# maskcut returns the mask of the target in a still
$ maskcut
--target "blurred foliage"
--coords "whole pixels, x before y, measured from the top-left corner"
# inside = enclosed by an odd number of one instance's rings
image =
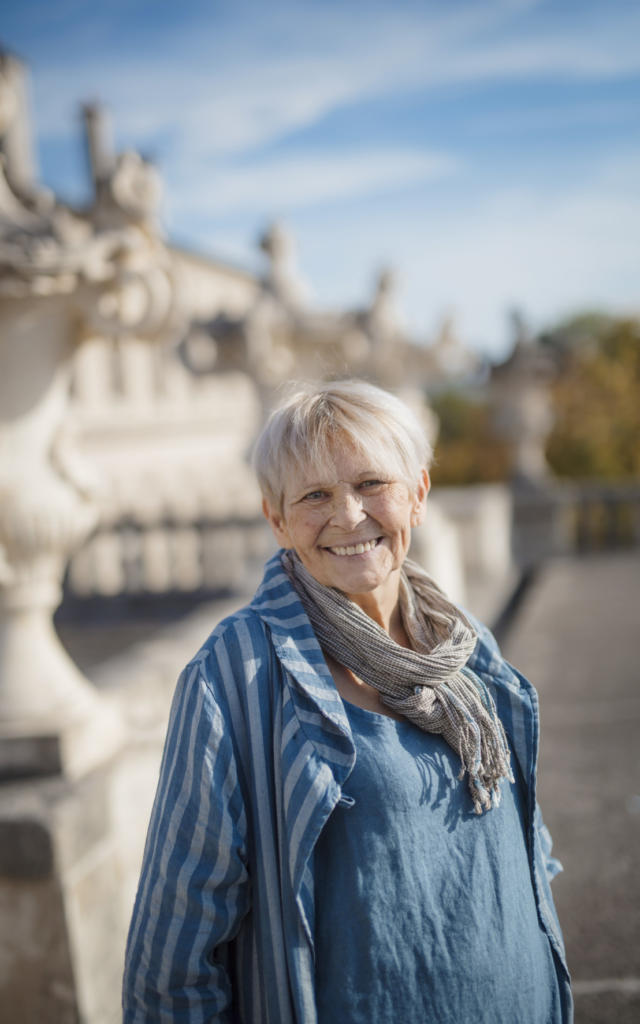
[[[552,470],[560,478],[627,480],[640,477],[640,320],[615,318],[598,313],[585,313],[567,320],[540,336],[540,342],[552,356],[556,371],[551,385],[555,422],[547,444],[547,457]],[[430,404],[440,423],[432,475],[435,483],[451,485],[508,480],[510,464],[509,446],[495,431],[489,397],[449,390],[430,397]]]
[[[429,398],[431,407],[439,419],[439,432],[431,474],[435,483],[449,485],[503,481],[508,475],[510,457],[508,445],[496,435],[492,423],[492,415],[488,401],[453,391],[445,391]]]
[[[619,480],[640,478],[640,320],[616,319],[592,315],[575,318],[540,339],[553,350],[557,357],[558,372],[553,387],[555,424],[547,444],[547,457],[552,470],[561,477]]]

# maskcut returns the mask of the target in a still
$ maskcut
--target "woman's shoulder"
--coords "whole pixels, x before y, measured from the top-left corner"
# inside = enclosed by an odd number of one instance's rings
[[[193,709],[188,714],[194,715],[204,728],[209,728],[212,734],[221,738],[227,736],[237,754],[244,757],[248,748],[246,724],[253,714],[252,707],[257,706],[261,709],[269,704],[271,654],[268,638],[258,615],[249,606],[227,616],[218,623],[179,675],[173,696],[171,718],[182,717],[185,708]]]
[[[465,608],[464,615],[473,628],[477,636],[477,642],[472,657],[473,667],[487,671],[496,670],[500,667],[504,659],[495,636],[489,628]]]
[[[496,686],[505,686],[514,694],[525,694],[528,698],[535,695],[534,687],[524,675],[506,660],[494,635],[487,626],[470,613],[465,610],[464,614],[473,627],[477,635],[477,641],[476,646],[468,664],[471,669]]]
[[[266,564],[263,578],[255,594],[249,602],[221,619],[183,670],[182,677],[197,677],[202,685],[215,694],[221,691],[244,692],[249,676],[259,682],[267,677],[284,637],[288,646],[296,647],[299,635],[306,634],[304,624],[310,628],[298,598],[281,566],[278,552]]]
[[[255,609],[249,604],[221,618],[186,667],[185,671],[196,669],[207,679],[213,680],[221,674],[235,674],[242,671],[247,663],[263,656],[269,645],[269,637],[263,621]]]

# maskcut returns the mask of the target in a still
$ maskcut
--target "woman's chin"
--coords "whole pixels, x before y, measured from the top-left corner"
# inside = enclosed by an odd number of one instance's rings
[[[319,582],[340,590],[349,595],[370,593],[387,582],[394,569],[393,561],[388,550],[377,548],[361,554],[347,555],[337,555],[325,549],[321,559],[322,565],[317,567],[318,575],[308,566],[309,570]]]

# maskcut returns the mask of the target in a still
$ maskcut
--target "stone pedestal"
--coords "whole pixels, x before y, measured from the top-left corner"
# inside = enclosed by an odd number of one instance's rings
[[[120,992],[125,924],[121,910],[121,877],[115,837],[110,821],[111,764],[106,763],[73,783],[61,778],[6,784],[0,787],[0,1020],[24,1024],[116,1024],[120,1017]]]
[[[421,565],[434,579],[452,601],[462,605],[466,600],[466,583],[460,538],[456,527],[434,498],[429,496],[425,522],[414,528],[409,556]]]
[[[512,498],[509,488],[500,484],[488,484],[462,487],[442,487],[434,491],[433,499],[456,526],[459,532],[465,569],[468,575],[486,579],[507,576],[512,566]]]
[[[468,609],[489,625],[496,621],[517,582],[518,569],[512,553],[512,497],[508,487],[498,484],[463,487],[444,487],[435,489],[430,501],[438,506],[456,532],[460,549],[459,558],[464,570],[465,593],[459,599]]]

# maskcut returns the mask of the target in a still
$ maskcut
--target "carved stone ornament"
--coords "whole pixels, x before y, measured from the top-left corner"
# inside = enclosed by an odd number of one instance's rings
[[[67,295],[89,329],[102,334],[116,335],[129,334],[150,339],[177,326],[181,315],[176,302],[177,293],[169,250],[152,232],[137,224],[98,230],[89,217],[83,217],[42,194],[37,205],[28,205],[11,189],[4,166],[0,164],[0,298],[31,299],[44,296]]]
[[[65,731],[72,723],[91,718],[98,696],[61,649],[50,620],[60,597],[61,580],[70,552],[86,538],[97,518],[95,495],[68,437],[68,378],[72,354],[87,336],[130,336],[151,341],[176,332],[182,321],[172,257],[152,224],[159,196],[159,179],[149,165],[134,153],[115,159],[89,210],[73,210],[27,179],[28,159],[15,143],[18,102],[19,65],[14,59],[0,66],[0,390],[0,736],[16,737]],[[99,716],[103,733],[109,733],[104,707]],[[82,759],[92,756],[85,741]]]

